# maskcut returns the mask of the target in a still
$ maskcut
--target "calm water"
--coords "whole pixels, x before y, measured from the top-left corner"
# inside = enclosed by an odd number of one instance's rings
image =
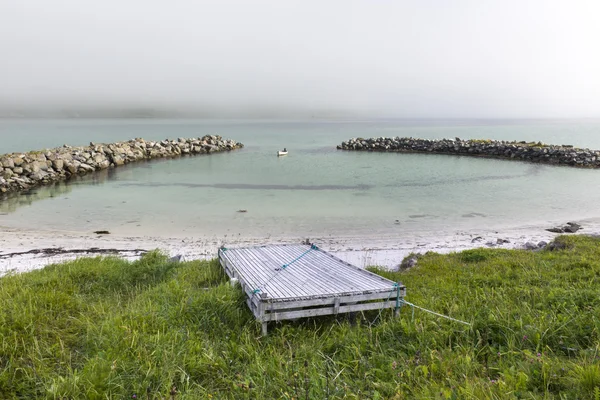
[[[397,237],[414,232],[451,232],[483,227],[497,229],[600,216],[600,171],[546,166],[516,162],[437,155],[338,152],[334,146],[351,137],[406,136],[425,138],[480,138],[539,141],[600,149],[600,121],[588,120],[526,121],[348,121],[344,122],[156,120],[0,120],[0,153],[38,149],[47,147],[127,140],[136,137],[159,139],[217,134],[243,142],[246,148],[232,153],[150,162],[120,168],[9,199],[0,203],[0,226],[89,232],[105,228],[116,234],[180,236],[359,236],[364,235]],[[290,155],[278,158],[275,151],[287,146]]]

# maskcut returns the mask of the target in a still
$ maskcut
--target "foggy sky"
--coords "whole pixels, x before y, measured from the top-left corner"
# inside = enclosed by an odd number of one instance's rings
[[[363,0],[188,1],[184,0],[0,0],[0,104],[5,107],[30,106],[81,107],[109,106],[196,109],[209,108],[229,110],[337,110],[358,115],[419,118],[474,117],[600,117],[600,13],[600,1],[514,0]]]

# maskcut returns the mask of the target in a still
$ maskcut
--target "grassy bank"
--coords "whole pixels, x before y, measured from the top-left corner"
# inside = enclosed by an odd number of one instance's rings
[[[241,291],[230,287],[217,262],[168,263],[163,256],[154,252],[133,263],[111,258],[84,259],[0,279],[0,398],[112,398],[167,399],[173,385],[177,387],[176,399],[325,399],[430,398],[434,399],[575,398],[600,398],[600,371],[598,337],[600,310],[600,239],[573,236],[558,238],[563,249],[550,251],[472,250],[450,255],[427,254],[420,259],[417,267],[403,274],[376,271],[407,286],[409,302],[473,323],[469,327],[404,307],[400,318],[394,319],[390,311],[366,313],[352,323],[346,318],[320,318],[271,326],[269,337],[260,337],[260,328],[244,304]]]

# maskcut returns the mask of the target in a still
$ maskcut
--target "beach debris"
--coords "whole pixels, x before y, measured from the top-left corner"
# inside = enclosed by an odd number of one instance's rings
[[[61,247],[56,248],[50,248],[34,249],[26,251],[0,254],[0,259],[10,258],[18,256],[37,254],[44,256],[49,256],[71,254],[118,254],[133,253],[130,255],[143,255],[149,251],[142,249],[129,249],[101,248],[95,247],[84,249],[65,249]]]
[[[94,231],[95,234],[102,235],[110,234],[111,233],[107,230],[97,230],[99,231]]]

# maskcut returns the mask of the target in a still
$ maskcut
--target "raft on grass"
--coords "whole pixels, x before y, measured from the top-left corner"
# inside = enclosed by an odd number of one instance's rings
[[[343,261],[313,245],[266,245],[254,247],[234,248],[222,247],[219,251],[219,261],[232,282],[239,282],[247,297],[247,303],[250,309],[262,326],[263,335],[267,335],[267,322],[277,321],[378,309],[393,308],[397,316],[406,294],[406,288],[401,283],[392,281]]]

